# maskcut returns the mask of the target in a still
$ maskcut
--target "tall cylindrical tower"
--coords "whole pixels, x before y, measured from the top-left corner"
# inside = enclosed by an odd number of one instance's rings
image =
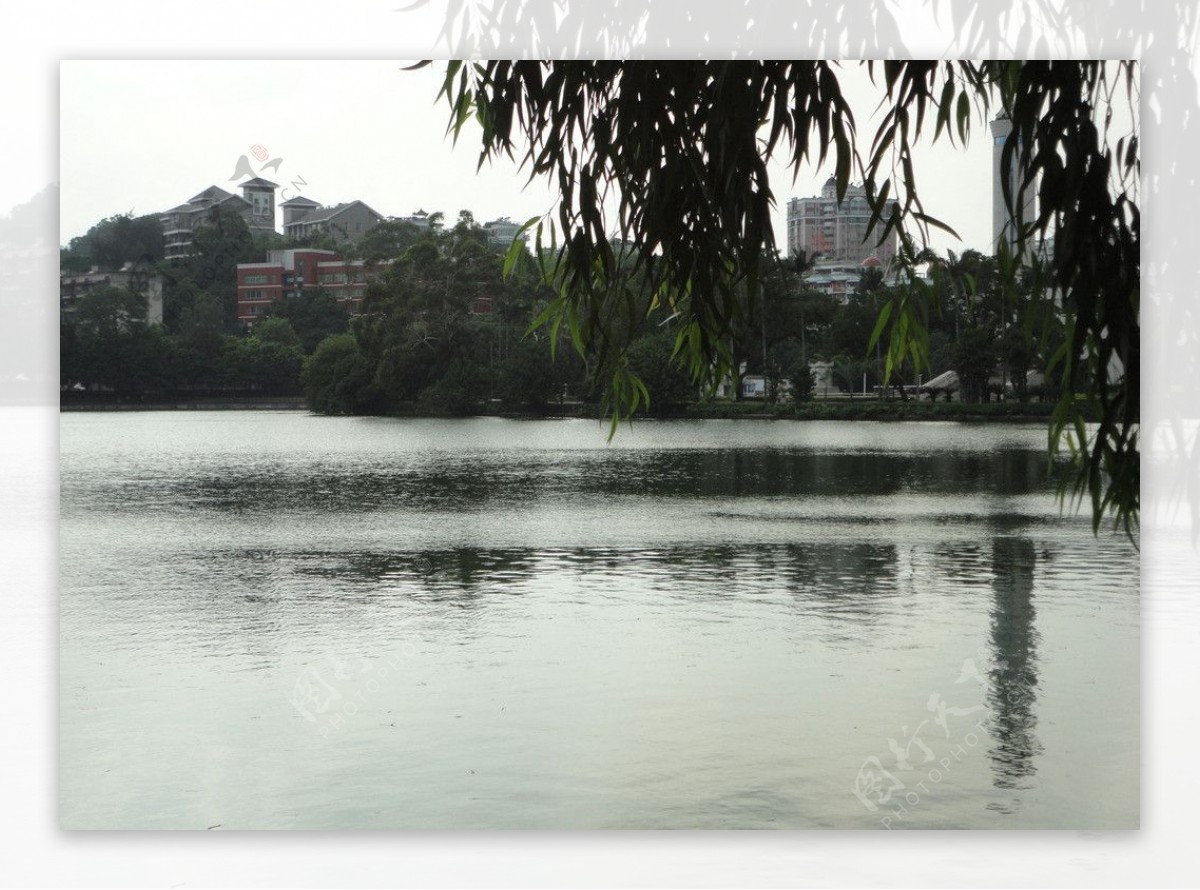
[[[1012,124],[1007,114],[1002,112],[989,123],[993,140],[993,187],[992,200],[993,230],[992,247],[998,252],[1002,240],[1012,246],[1016,243],[1020,231],[1017,222],[1023,227],[1034,221],[1034,192],[1029,188],[1015,220],[1005,202],[1003,182],[1008,179],[1012,200],[1015,204],[1020,200],[1018,193],[1022,178],[1017,167],[1015,154],[1010,160],[1010,166],[1006,171],[1003,164],[1003,151],[1005,143],[1012,131]]]

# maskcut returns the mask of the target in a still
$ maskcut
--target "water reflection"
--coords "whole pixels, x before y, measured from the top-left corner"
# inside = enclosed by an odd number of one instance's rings
[[[1034,572],[1037,557],[1034,542],[1022,537],[996,537],[992,544],[993,600],[990,637],[993,666],[989,674],[990,686],[988,697],[992,745],[989,751],[996,789],[1016,791],[1030,787],[1030,781],[1037,769],[1036,760],[1042,749],[1035,733],[1037,722],[1037,649],[1039,634],[1035,627],[1036,611],[1033,604]],[[989,806],[1009,813],[1021,798],[1014,796],[1011,804],[997,801]]]
[[[1114,826],[1136,813],[1136,787],[1104,811],[1082,796],[1074,777],[1085,769],[1104,776],[1108,754],[1062,744],[1095,733],[1091,716],[1110,701],[1136,701],[1136,675],[1107,659],[1084,679],[1046,652],[1128,652],[1136,643],[1136,558],[1092,537],[1086,522],[1061,516],[1045,481],[1044,441],[1023,429],[767,425],[648,426],[666,445],[594,448],[595,430],[563,424],[372,424],[291,416],[204,419],[192,416],[64,419],[62,579],[63,790],[66,823],[91,827],[632,827],[879,827],[847,789],[845,751],[875,750],[922,718],[931,690],[948,691],[965,656],[992,649],[973,702],[959,685],[947,699],[947,717],[991,707],[979,744],[914,811],[913,827]],[[292,708],[291,692],[314,664],[359,711],[326,738]],[[376,689],[324,673],[328,654],[387,673]],[[1103,727],[1136,753],[1136,723],[1121,712]],[[118,758],[133,733],[144,739],[137,758]]]
[[[849,542],[797,543],[782,545],[700,545],[637,549],[598,547],[523,549],[512,548],[492,549],[464,547],[412,552],[366,552],[344,555],[315,552],[273,555],[280,566],[291,564],[296,575],[322,578],[361,588],[365,584],[384,594],[409,596],[432,602],[472,602],[493,594],[521,594],[536,580],[561,575],[575,583],[589,579],[599,584],[616,579],[636,582],[639,586],[690,599],[720,594],[753,598],[763,594],[779,595],[796,603],[819,602],[839,612],[838,604],[856,604],[849,612],[869,612],[869,603],[901,594],[899,549],[894,543]],[[264,558],[261,551],[244,551],[239,558],[255,564]]]
[[[89,480],[94,504],[112,510],[200,511],[223,515],[248,515],[303,511],[368,513],[378,511],[455,509],[475,513],[530,504],[536,500],[586,497],[707,498],[887,497],[916,491],[940,496],[987,493],[1011,497],[1046,490],[1045,456],[1026,449],[999,449],[993,453],[850,453],[791,448],[762,450],[724,449],[621,451],[557,450],[429,455],[401,453],[365,466],[306,464],[249,466],[232,475],[225,465],[207,472],[144,474],[135,479]],[[79,488],[64,474],[64,488],[79,495]],[[68,500],[63,506],[69,510],[77,505]]]

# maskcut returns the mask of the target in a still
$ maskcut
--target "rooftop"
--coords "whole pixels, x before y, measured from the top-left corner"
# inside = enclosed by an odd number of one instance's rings
[[[260,177],[256,177],[240,184],[241,188],[253,188],[260,189],[265,188],[276,189],[280,187],[276,184]]]
[[[217,186],[213,185],[205,189],[188,200],[189,204],[207,201],[214,202],[218,202],[223,201],[235,196]]]
[[[315,208],[320,206],[320,203],[300,195],[282,202],[281,207],[298,206],[306,206]]]
[[[378,213],[360,200],[341,203],[327,207],[322,207],[314,204],[314,209],[294,219],[289,225],[304,223],[314,223],[330,220],[355,205],[361,205],[375,215],[383,219],[382,215]]]

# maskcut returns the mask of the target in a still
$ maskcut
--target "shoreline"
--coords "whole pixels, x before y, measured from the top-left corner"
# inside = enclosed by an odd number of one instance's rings
[[[700,420],[843,421],[1048,423],[1054,406],[1048,403],[946,403],[858,400],[818,401],[797,405],[742,402],[692,404],[682,410],[656,415],[637,414],[634,420]],[[95,401],[59,404],[59,413],[76,412],[262,410],[267,411],[310,411],[304,397],[187,399],[146,402]],[[492,410],[460,416],[471,417],[497,417],[509,419],[558,419],[571,418],[604,419],[598,405],[573,403],[542,411]],[[443,418],[449,415],[414,410],[379,416],[415,418]]]
[[[280,397],[275,399],[266,398],[250,399],[243,401],[233,399],[209,400],[191,400],[187,399],[149,402],[117,402],[101,401],[82,403],[63,403],[61,399],[58,406],[60,413],[72,412],[169,411],[220,410],[285,410],[308,411],[307,401],[302,397]]]

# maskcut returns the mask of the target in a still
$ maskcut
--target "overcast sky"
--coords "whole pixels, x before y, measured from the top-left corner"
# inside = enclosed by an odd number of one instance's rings
[[[284,198],[299,192],[325,205],[359,198],[387,217],[405,215],[420,209],[443,212],[449,220],[466,208],[481,222],[502,216],[522,221],[551,209],[555,198],[541,180],[528,185],[512,163],[496,161],[477,174],[478,132],[470,129],[455,147],[445,135],[447,106],[434,100],[440,84],[440,63],[420,71],[404,71],[399,61],[150,61],[63,61],[60,73],[60,129],[61,239],[64,244],[104,217],[129,211],[137,215],[169,209],[213,184],[235,192],[238,160],[243,155],[260,171],[251,149],[259,145],[267,163],[280,162],[261,174],[287,189]],[[939,248],[987,247],[991,224],[991,144],[981,130],[965,150],[940,143],[921,152],[916,173],[928,211],[958,229],[962,242],[937,234],[932,241]],[[772,169],[777,244],[786,247],[784,223],[787,199],[815,195],[830,171],[804,168],[794,185],[790,170],[778,162]],[[863,132],[879,97],[864,77],[851,74],[844,80]]]

